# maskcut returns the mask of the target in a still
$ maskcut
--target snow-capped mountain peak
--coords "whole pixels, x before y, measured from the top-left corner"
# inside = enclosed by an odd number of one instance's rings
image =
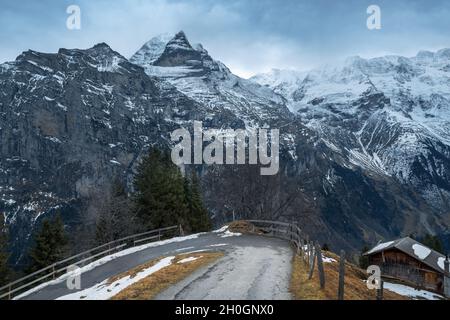
[[[136,64],[141,64],[145,63],[150,64],[154,63],[162,54],[167,44],[174,36],[166,33],[152,38],[152,39],[143,45],[130,59],[130,61]]]
[[[184,31],[180,31],[167,43],[166,48],[170,50],[183,50],[190,51],[194,50],[188,40],[186,35]]]
[[[145,45],[132,57],[130,61],[143,67],[148,75],[163,78],[182,92],[197,101],[205,104],[213,108],[222,107],[229,109],[240,110],[243,120],[249,123],[255,120],[255,110],[270,108],[276,108],[288,112],[284,104],[284,100],[270,89],[239,77],[235,75],[221,62],[213,59],[205,48],[200,44],[191,45],[185,33],[181,31],[167,41],[160,41],[161,37],[155,38]],[[262,111],[265,113],[270,111]]]

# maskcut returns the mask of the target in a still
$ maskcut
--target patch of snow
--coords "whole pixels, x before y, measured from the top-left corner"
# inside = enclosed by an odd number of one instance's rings
[[[427,257],[428,257],[431,252],[431,249],[419,244],[414,244],[412,247],[413,251],[414,249],[414,253],[419,259],[423,260]]]
[[[161,259],[161,260],[153,266],[143,270],[139,272],[133,277],[129,275],[115,281],[111,283],[108,283],[108,279],[90,288],[57,298],[56,300],[107,300],[113,297],[128,287],[134,284],[156,272],[166,267],[171,265],[173,260],[176,257],[172,256]]]
[[[379,244],[369,251],[368,250],[368,254],[381,250],[388,247],[394,243],[394,241],[390,241],[390,242],[381,243]]]
[[[121,163],[116,160],[112,159],[111,161],[110,159],[110,163],[117,165],[121,165]]]
[[[384,282],[384,289],[391,291],[403,296],[409,297],[415,300],[419,299],[434,300],[442,300],[445,299],[441,296],[435,293],[424,290],[418,290],[411,287],[405,285],[386,282]]]
[[[67,111],[67,107],[58,102],[57,105],[57,106],[65,111]]]
[[[183,259],[179,261],[178,260],[178,264],[182,264],[194,261],[200,259],[198,258],[202,258],[202,256],[198,257],[190,257]]]
[[[226,226],[228,225],[224,226],[219,229],[213,231],[213,233],[222,233],[226,231],[227,229],[228,231],[228,226]]]
[[[336,260],[330,257],[326,257],[326,256],[322,254],[322,257],[323,263],[332,263],[337,262]]]
[[[62,142],[58,139],[59,138],[49,136],[44,138],[55,143],[59,143],[58,144]]]
[[[4,203],[7,205],[13,205],[17,202],[16,201],[12,199],[7,199],[9,200],[5,200]]]
[[[227,230],[222,234],[217,235],[223,238],[231,237],[236,236],[240,236],[243,234],[239,233],[234,233],[228,230]]]
[[[445,270],[445,266],[444,261],[445,261],[445,257],[439,257],[437,261],[437,265],[443,270]]]
[[[53,72],[53,69],[52,69],[48,67],[39,65],[39,64],[34,61],[30,60],[27,60],[27,62],[45,71],[52,72]]]

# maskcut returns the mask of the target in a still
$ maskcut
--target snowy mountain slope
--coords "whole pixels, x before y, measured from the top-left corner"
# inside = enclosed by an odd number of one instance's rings
[[[289,108],[298,113],[307,126],[320,134],[329,146],[343,156],[344,162],[369,171],[392,176],[407,184],[411,184],[427,199],[428,203],[447,217],[450,207],[450,49],[444,49],[435,53],[429,52],[420,52],[416,57],[408,58],[397,56],[389,56],[365,60],[359,57],[348,58],[342,65],[324,67],[304,73],[278,71],[256,76],[251,80],[274,89],[289,101]]]
[[[155,52],[161,52],[162,43],[157,40],[160,36],[151,40],[130,59],[131,62],[144,67],[148,75],[165,79],[179,90],[195,100],[211,108],[225,108],[238,113],[249,126],[254,126],[263,119],[271,117],[274,113],[278,114],[282,112],[288,117],[288,112],[283,98],[271,90],[247,80],[237,77],[222,63],[211,58],[206,50],[199,44],[192,47],[182,30],[166,43],[164,50],[158,58],[145,58]]]

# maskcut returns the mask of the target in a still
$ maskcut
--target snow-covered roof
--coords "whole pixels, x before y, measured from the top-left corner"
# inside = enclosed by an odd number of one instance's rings
[[[373,248],[365,253],[363,255],[370,255],[384,251],[394,248],[399,250],[405,253],[415,259],[417,259],[438,272],[443,273],[444,271],[444,262],[446,258],[443,254],[429,248],[417,241],[409,237],[405,237],[397,240],[381,243],[378,244]]]

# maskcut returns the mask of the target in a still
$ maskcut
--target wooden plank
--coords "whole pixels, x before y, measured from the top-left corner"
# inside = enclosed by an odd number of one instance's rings
[[[316,252],[318,268],[320,285],[320,288],[323,289],[325,288],[325,276],[324,272],[322,254],[320,245],[317,241],[316,246]]]
[[[344,300],[344,296],[345,274],[345,251],[341,249],[340,256],[339,275],[339,279],[338,296],[338,300]]]

